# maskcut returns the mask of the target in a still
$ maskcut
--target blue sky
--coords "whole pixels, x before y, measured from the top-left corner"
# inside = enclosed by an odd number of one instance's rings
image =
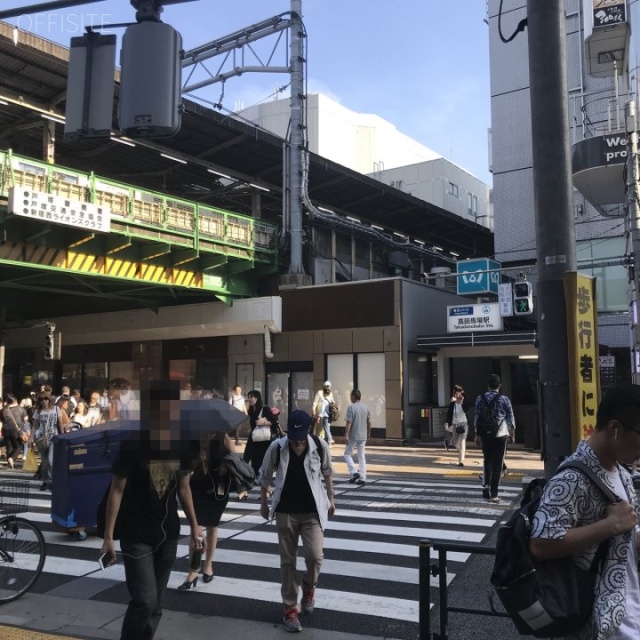
[[[302,0],[302,7],[308,38],[308,80],[310,92],[322,91],[352,110],[376,114],[390,121],[400,130],[490,184],[491,176],[488,170],[487,130],[490,126],[490,106],[488,28],[485,22],[486,3],[482,0],[331,0]],[[197,0],[189,3],[167,6],[161,18],[180,32],[187,50],[290,9],[290,0]],[[134,21],[135,12],[128,0],[106,0],[44,15],[27,15],[11,21],[43,37],[67,45],[70,38],[82,34],[82,25]],[[223,106],[234,111],[241,104],[247,107],[268,98],[275,88],[287,84],[288,76],[269,74],[247,74],[226,82]],[[220,99],[220,85],[214,85],[197,93],[213,103]],[[37,0],[3,0],[3,8],[28,6]],[[255,46],[260,54],[272,49],[267,40]],[[273,64],[285,64],[284,50],[281,46]],[[119,43],[124,29],[117,29]]]

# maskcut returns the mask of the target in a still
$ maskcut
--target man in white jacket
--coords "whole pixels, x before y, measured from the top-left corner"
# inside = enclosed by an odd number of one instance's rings
[[[324,530],[335,509],[330,448],[325,441],[308,434],[313,421],[305,411],[292,411],[288,419],[287,436],[272,442],[264,457],[258,481],[261,488],[261,515],[266,519],[275,518],[278,533],[281,567],[281,591],[283,602],[283,623],[288,632],[302,631],[299,619],[298,593],[299,585],[296,566],[298,542],[300,535],[303,540],[306,568],[301,581],[302,590],[301,611],[309,615],[314,609],[314,594],[323,559]],[[276,474],[275,488],[270,509],[268,502],[268,494],[274,470]]]

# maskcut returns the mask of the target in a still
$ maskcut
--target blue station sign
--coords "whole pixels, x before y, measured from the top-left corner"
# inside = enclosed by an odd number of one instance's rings
[[[457,293],[460,295],[471,295],[491,293],[498,295],[498,286],[500,283],[500,273],[501,263],[494,260],[486,259],[476,259],[472,260],[461,261],[457,263]]]

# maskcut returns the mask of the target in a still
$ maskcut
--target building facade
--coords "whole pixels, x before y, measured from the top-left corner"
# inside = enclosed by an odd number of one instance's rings
[[[491,80],[493,204],[496,259],[516,271],[525,271],[535,282],[535,218],[533,185],[532,146],[527,34],[526,30],[506,45],[501,41],[499,31],[507,38],[526,15],[526,0],[518,0],[508,3],[490,0],[488,4]],[[606,351],[616,356],[619,372],[629,372],[629,346],[627,272],[622,262],[627,249],[623,208],[624,196],[616,202],[594,203],[574,188],[574,211],[578,267],[581,272],[596,276],[599,314],[599,341]],[[596,76],[590,74],[585,44],[585,21],[589,25],[596,4],[590,0],[566,0],[564,4],[566,19],[566,38],[570,139],[573,148],[583,140],[606,133],[624,136],[624,104],[631,94],[628,68],[619,68],[616,75]]]

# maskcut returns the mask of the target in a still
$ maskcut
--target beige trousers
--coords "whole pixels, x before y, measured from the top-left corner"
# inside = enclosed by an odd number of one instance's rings
[[[306,569],[302,576],[302,589],[313,588],[317,583],[323,559],[323,545],[324,537],[317,515],[313,513],[292,514],[276,513],[276,524],[278,532],[281,567],[281,593],[285,612],[298,606],[298,584],[296,564],[299,537],[302,537],[303,553]]]

